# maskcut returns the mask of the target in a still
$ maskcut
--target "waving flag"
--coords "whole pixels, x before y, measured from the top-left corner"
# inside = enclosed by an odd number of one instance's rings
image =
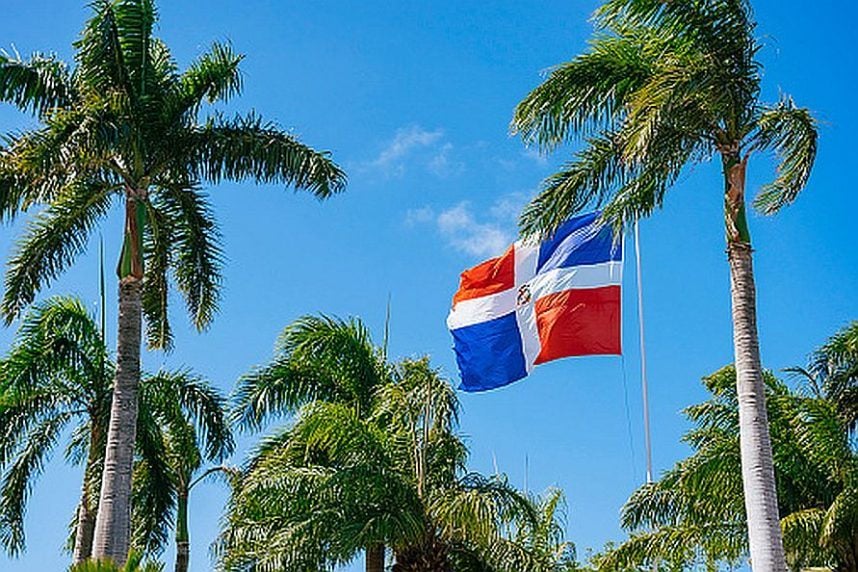
[[[616,355],[621,353],[621,293],[622,247],[614,242],[611,229],[598,223],[598,213],[591,213],[568,220],[551,238],[537,245],[518,241],[502,255],[463,272],[447,322],[452,334],[462,381],[461,390],[480,391],[503,386],[527,376],[534,366],[562,357],[592,355]]]

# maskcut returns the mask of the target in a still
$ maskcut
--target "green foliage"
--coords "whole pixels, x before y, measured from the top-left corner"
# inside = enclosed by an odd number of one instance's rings
[[[141,553],[132,551],[124,565],[119,565],[109,561],[99,561],[95,562],[91,561],[84,562],[71,566],[68,572],[162,572],[164,569],[164,565],[156,561],[144,561]]]
[[[604,208],[603,218],[619,229],[624,223],[647,215],[662,204],[666,193],[687,164],[708,160],[716,152],[734,160],[764,149],[774,150],[781,160],[776,180],[761,191],[755,205],[767,215],[792,202],[807,182],[817,149],[817,125],[811,114],[785,97],[774,107],[759,103],[760,67],[756,57],[759,50],[750,3],[746,0],[693,0],[681,3],[662,0],[608,0],[597,10],[594,19],[597,30],[586,52],[559,66],[517,106],[511,127],[526,141],[547,150],[574,140],[584,144],[562,170],[546,180],[539,195],[524,209],[520,222],[524,235],[549,234],[573,214],[587,207]]]
[[[7,552],[18,555],[25,547],[24,520],[28,499],[39,476],[64,435],[70,430],[66,458],[71,462],[84,465],[84,496],[92,504],[98,497],[115,368],[95,320],[79,300],[69,297],[55,297],[33,307],[25,316],[9,352],[0,362],[0,541]],[[225,400],[204,380],[187,370],[145,376],[140,386],[133,513],[135,545],[148,552],[159,552],[167,540],[175,504],[177,481],[196,470],[203,460],[217,462],[232,451],[233,441],[225,413]],[[179,444],[175,434],[181,434],[186,439]]]
[[[293,135],[251,113],[231,119],[214,110],[204,115],[203,105],[226,101],[241,92],[240,56],[228,44],[216,43],[181,72],[165,44],[152,35],[157,16],[153,0],[97,0],[91,4],[93,13],[75,44],[75,61],[71,68],[51,57],[36,55],[27,60],[0,52],[0,99],[37,115],[40,127],[6,137],[0,147],[0,217],[8,220],[36,206],[45,207],[27,226],[14,252],[8,269],[2,312],[8,323],[33,301],[37,292],[58,277],[85,249],[91,232],[103,219],[111,206],[132,199],[146,205],[140,216],[143,227],[144,310],[150,347],[167,348],[171,342],[167,305],[169,284],[174,283],[184,298],[194,326],[202,330],[210,324],[219,304],[222,258],[219,232],[201,185],[244,180],[290,185],[324,199],[344,189],[345,175],[326,152],[318,152],[302,144]]]
[[[240,379],[234,394],[233,421],[245,429],[259,429],[264,421],[295,412],[303,405],[316,400],[354,404],[360,411],[369,411],[374,391],[387,380],[390,373],[381,351],[374,345],[367,329],[360,320],[352,319],[347,321],[321,315],[302,317],[286,327],[276,343],[275,354],[270,363],[252,370]]]
[[[811,356],[808,368],[796,368],[792,370],[806,379],[814,395],[827,398],[835,404],[844,421],[849,427],[850,431],[854,431],[858,422],[858,321],[855,321],[838,332]]]
[[[487,477],[466,471],[467,449],[456,432],[459,406],[454,389],[425,359],[404,361],[394,366],[388,364],[360,322],[321,318],[303,318],[284,330],[274,362],[244,377],[236,394],[238,421],[253,429],[272,417],[298,411],[293,423],[264,439],[233,483],[233,491],[216,551],[223,570],[327,570],[347,562],[369,546],[386,545],[396,558],[395,570],[565,571],[574,569],[574,548],[563,540],[557,511],[562,499],[557,491],[536,504],[516,490],[501,476]]]
[[[660,479],[635,491],[622,510],[622,525],[632,533],[629,539],[596,559],[600,570],[635,570],[656,564],[675,570],[716,569],[718,565],[737,566],[748,556],[739,446],[739,421],[734,369],[730,365],[703,380],[712,398],[685,411],[693,426],[684,439],[692,448],[694,453],[664,473]],[[834,401],[822,395],[809,395],[803,389],[793,390],[769,373],[765,375],[769,419],[778,489],[778,506],[789,568],[796,571],[815,566],[847,571],[858,569],[855,559],[858,515],[858,460],[847,426]],[[837,335],[821,351],[837,343]]]
[[[233,451],[234,443],[226,412],[225,399],[207,381],[187,370],[172,372],[165,371],[146,377],[141,387],[141,401],[149,406],[140,413],[138,424],[139,441],[138,448],[147,447],[150,453],[139,456],[134,466],[132,503],[133,545],[148,554],[161,553],[169,541],[170,533],[177,525],[178,495],[188,495],[196,477],[205,463],[219,463]]]

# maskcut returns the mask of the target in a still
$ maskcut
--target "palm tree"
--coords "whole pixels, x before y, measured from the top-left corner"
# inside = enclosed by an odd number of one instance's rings
[[[694,426],[683,439],[694,449],[693,455],[679,462],[659,480],[636,490],[623,509],[623,525],[632,532],[629,539],[598,560],[599,570],[626,571],[658,563],[660,569],[686,570],[696,563],[713,570],[719,564],[737,567],[748,553],[741,473],[739,434],[740,419],[734,367],[730,366],[703,379],[712,396],[708,401],[688,408],[686,414]],[[835,403],[801,388],[795,391],[769,373],[765,374],[767,401],[774,453],[774,467],[779,486],[778,507],[789,569],[796,571],[819,566],[839,572],[858,572],[858,457]]]
[[[141,458],[136,462],[133,482],[132,545],[149,553],[160,553],[166,543],[171,525],[174,529],[176,555],[175,572],[187,572],[190,557],[189,518],[189,496],[194,487],[207,477],[232,470],[220,463],[233,449],[234,443],[226,413],[225,400],[202,379],[187,371],[163,372],[150,378],[141,387],[144,401],[155,404],[152,423],[148,425],[159,433],[152,438],[163,444],[163,454],[159,461],[167,467],[170,477],[165,481],[159,476],[160,464],[153,465],[148,458]],[[196,403],[188,401],[181,390],[193,386],[209,391],[210,398]],[[189,408],[197,408],[189,415]]]
[[[370,412],[375,391],[389,380],[390,371],[383,350],[375,345],[367,328],[359,319],[344,320],[324,315],[301,317],[285,328],[276,342],[274,355],[270,363],[254,368],[240,379],[233,396],[233,421],[244,430],[259,430],[265,422],[295,413],[304,405],[316,401],[349,404],[358,414]]]
[[[359,319],[343,320],[323,315],[302,317],[285,328],[276,343],[274,356],[269,363],[253,369],[240,379],[234,395],[233,420],[241,428],[248,430],[259,430],[265,422],[282,416],[296,413],[301,407],[316,400],[347,405],[359,415],[366,415],[371,411],[374,392],[390,378],[390,368],[386,361],[385,350],[375,345],[367,328]],[[384,545],[366,546],[368,570],[384,559]]]
[[[0,495],[0,537],[7,552],[14,555],[25,548],[24,516],[31,487],[66,427],[76,424],[67,453],[72,460],[84,464],[84,475],[76,521],[76,537],[73,550],[75,562],[86,558],[90,549],[110,406],[111,383],[114,367],[95,322],[78,299],[57,296],[34,307],[25,317],[9,352],[0,363],[0,472],[3,476]]]
[[[71,429],[66,454],[70,461],[85,465],[80,501],[72,528],[73,562],[82,562],[91,554],[108,427],[114,364],[93,318],[79,300],[67,297],[55,297],[33,307],[25,316],[9,353],[0,362],[0,535],[5,551],[18,554],[25,547],[24,518],[28,499],[35,482],[67,429]],[[136,436],[136,448],[139,461],[148,467],[153,498],[163,498],[163,491],[170,491],[170,467],[165,463],[166,453],[158,423],[189,423],[205,436],[211,447],[207,454],[219,454],[232,444],[224,432],[222,399],[207,383],[188,372],[163,372],[153,376],[145,376],[142,382]],[[150,519],[137,526],[141,538],[154,538],[162,525],[158,519]],[[152,501],[146,509],[162,506]]]
[[[544,537],[554,538],[555,528],[550,524],[545,535],[535,507],[500,476],[488,478],[465,471],[466,448],[454,431],[459,405],[451,386],[424,359],[400,363],[391,382],[379,387],[371,414],[360,416],[353,407],[341,403],[317,402],[303,407],[294,426],[264,440],[244,470],[230,500],[225,527],[218,545],[222,567],[227,570],[325,570],[351,560],[364,546],[391,546],[397,572],[436,572],[463,570],[494,572],[566,570],[545,565],[544,553],[536,557],[534,548]],[[368,558],[367,571],[384,571],[384,552],[380,559]],[[509,527],[524,531],[515,540],[505,535]]]
[[[815,395],[826,398],[835,403],[850,431],[854,431],[858,425],[858,321],[854,321],[831,337],[826,343],[812,354],[808,368],[793,368],[792,371],[800,374],[810,383]]]
[[[538,569],[547,572],[571,572],[580,570],[576,557],[575,545],[566,539],[564,527],[565,521],[565,497],[562,490],[554,488],[533,500],[538,513],[535,522],[523,521],[511,541],[520,546],[520,553],[526,554],[536,562],[538,567],[531,565],[531,569]]]
[[[326,153],[316,152],[253,113],[231,119],[217,113],[201,118],[202,103],[226,100],[241,90],[240,57],[227,44],[216,44],[181,73],[165,44],[152,35],[157,16],[153,0],[94,0],[92,15],[77,42],[74,69],[53,58],[36,54],[28,60],[0,55],[0,98],[35,114],[42,126],[8,138],[7,147],[0,155],[0,212],[7,220],[37,204],[47,207],[31,221],[10,262],[2,308],[7,321],[13,320],[43,286],[55,279],[86,247],[88,235],[114,204],[124,205],[125,231],[117,272],[119,279],[119,319],[116,376],[93,556],[124,561],[129,544],[131,481],[143,314],[150,347],[168,347],[171,337],[166,311],[169,274],[184,297],[194,325],[203,330],[212,320],[218,304],[222,257],[217,226],[202,184],[229,179],[293,185],[323,199],[343,189],[345,176]]]
[[[734,346],[741,417],[742,467],[753,569],[761,571],[784,570],[784,563],[759,352],[751,242],[745,210],[745,170],[752,153],[773,149],[781,159],[776,179],[757,196],[754,205],[768,215],[793,202],[808,180],[817,150],[817,125],[810,113],[785,96],[773,106],[759,102],[760,66],[755,57],[760,47],[754,36],[755,24],[748,0],[608,0],[594,15],[598,32],[585,53],[560,66],[517,106],[512,126],[526,140],[548,149],[578,137],[585,143],[567,166],[546,181],[541,192],[525,209],[520,220],[524,235],[550,234],[571,215],[590,205],[603,209],[602,218],[619,230],[623,224],[648,215],[663,204],[665,193],[686,166],[719,155],[723,172],[726,239],[731,278]]]

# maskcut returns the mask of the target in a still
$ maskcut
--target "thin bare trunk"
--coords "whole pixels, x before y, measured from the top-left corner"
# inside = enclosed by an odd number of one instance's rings
[[[75,542],[73,552],[73,563],[76,564],[88,559],[92,554],[92,549],[97,509],[96,501],[98,494],[97,481],[101,477],[102,463],[103,431],[98,424],[98,415],[90,415],[91,427],[86,465],[84,472],[80,503],[78,508],[77,523],[75,534]]]
[[[759,346],[756,311],[756,298],[750,239],[745,215],[744,194],[746,159],[741,159],[737,151],[723,155],[726,188],[725,197],[726,225],[730,271],[734,346],[739,412],[742,472],[752,570],[756,572],[786,572],[778,510],[775,478],[765,398],[765,391]]]
[[[377,545],[372,545],[366,548],[366,564],[365,568],[366,572],[384,572],[385,558],[385,547],[381,544],[375,544]]]
[[[84,483],[77,515],[77,520],[75,534],[75,542],[73,552],[73,564],[77,564],[86,560],[91,556],[93,539],[95,524],[95,515],[89,503],[91,503],[88,492],[88,483]]]
[[[130,539],[131,484],[137,415],[137,394],[140,375],[141,313],[141,281],[135,277],[126,277],[119,284],[119,320],[117,350],[117,362],[98,513],[94,540],[93,555],[97,560],[109,559],[122,564],[127,557]]]
[[[177,502],[176,533],[176,551],[175,572],[187,572],[189,565],[189,539],[188,516],[188,490],[181,490],[178,495]]]

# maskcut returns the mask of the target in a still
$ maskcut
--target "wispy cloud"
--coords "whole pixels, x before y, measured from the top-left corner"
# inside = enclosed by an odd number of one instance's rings
[[[403,176],[410,169],[418,169],[440,178],[445,178],[457,175],[465,169],[465,164],[459,156],[461,150],[448,140],[443,129],[426,130],[418,124],[398,129],[391,140],[389,140],[375,158],[359,164],[359,170],[390,178]]]
[[[529,193],[517,192],[504,195],[499,198],[486,209],[475,209],[470,202],[464,201],[438,212],[428,206],[407,210],[403,221],[408,228],[423,225],[434,226],[439,235],[447,245],[459,251],[474,257],[488,257],[500,255],[515,238],[516,221],[521,210],[529,198]]]
[[[464,170],[464,163],[453,156],[454,146],[451,142],[445,142],[440,147],[437,152],[429,161],[427,165],[428,170],[439,177],[445,177],[459,173]]]
[[[491,216],[500,222],[516,224],[520,214],[530,199],[532,195],[524,192],[513,192],[505,195],[496,200],[489,209]]]
[[[434,210],[430,207],[426,206],[420,208],[410,209],[406,212],[405,221],[406,226],[411,227],[421,224],[429,223],[434,221],[435,217]]]
[[[511,235],[497,224],[486,222],[478,222],[472,212],[467,202],[463,202],[440,213],[437,218],[438,230],[451,246],[465,253],[475,256],[487,257],[501,254],[511,241]]]
[[[444,136],[443,129],[429,131],[417,125],[407,127],[401,128],[397,130],[392,140],[384,147],[376,158],[366,163],[364,167],[383,173],[388,176],[400,176],[406,171],[406,159],[417,150],[436,147]]]

